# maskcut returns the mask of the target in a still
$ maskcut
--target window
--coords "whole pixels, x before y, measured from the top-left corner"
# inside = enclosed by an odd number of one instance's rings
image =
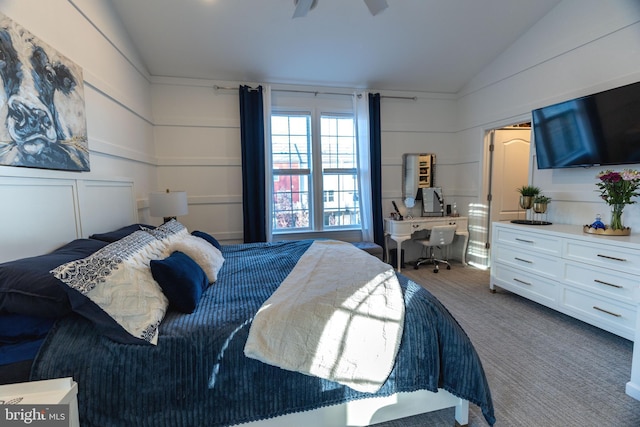
[[[323,200],[325,203],[334,201],[334,193],[336,193],[332,190],[328,190],[330,191],[324,191],[324,200]]]
[[[322,231],[342,229],[359,229],[361,223],[358,190],[357,146],[353,114],[340,113],[280,112],[273,112],[271,122],[272,142],[271,153],[271,164],[273,179],[272,229],[273,233],[296,231]]]

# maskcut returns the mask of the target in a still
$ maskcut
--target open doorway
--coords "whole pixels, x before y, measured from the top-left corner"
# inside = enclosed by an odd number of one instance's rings
[[[487,183],[487,243],[491,242],[491,222],[518,219],[523,219],[524,212],[519,206],[519,195],[517,188],[528,184],[530,171],[530,156],[531,122],[524,122],[513,125],[488,130],[485,136],[488,153],[488,168],[485,172]],[[485,246],[490,250],[489,245]]]

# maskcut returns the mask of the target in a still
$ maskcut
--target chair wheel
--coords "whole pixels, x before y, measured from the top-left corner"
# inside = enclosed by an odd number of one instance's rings
[[[414,267],[415,270],[418,270],[419,269],[419,265],[416,264]]]
[[[447,270],[451,270],[451,266],[449,264],[447,267]]]
[[[436,268],[432,271],[435,273],[438,273],[439,271],[440,270]]]

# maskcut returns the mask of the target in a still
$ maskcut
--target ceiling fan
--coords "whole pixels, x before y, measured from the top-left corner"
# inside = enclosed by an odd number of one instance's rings
[[[318,0],[294,0],[295,11],[292,18],[302,17],[306,16],[308,12],[316,7]],[[370,12],[374,16],[383,11],[388,7],[387,0],[364,0],[364,1]]]

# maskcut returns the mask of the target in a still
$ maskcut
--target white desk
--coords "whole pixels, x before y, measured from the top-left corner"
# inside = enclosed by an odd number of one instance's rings
[[[448,225],[457,225],[456,235],[464,238],[462,248],[461,259],[462,263],[466,265],[466,253],[469,239],[468,224],[468,217],[419,217],[410,219],[396,220],[389,218],[384,218],[385,245],[386,259],[389,260],[389,250],[388,239],[389,237],[397,243],[397,271],[401,272],[401,248],[402,242],[411,239],[413,233],[423,230],[430,230],[433,226]]]

